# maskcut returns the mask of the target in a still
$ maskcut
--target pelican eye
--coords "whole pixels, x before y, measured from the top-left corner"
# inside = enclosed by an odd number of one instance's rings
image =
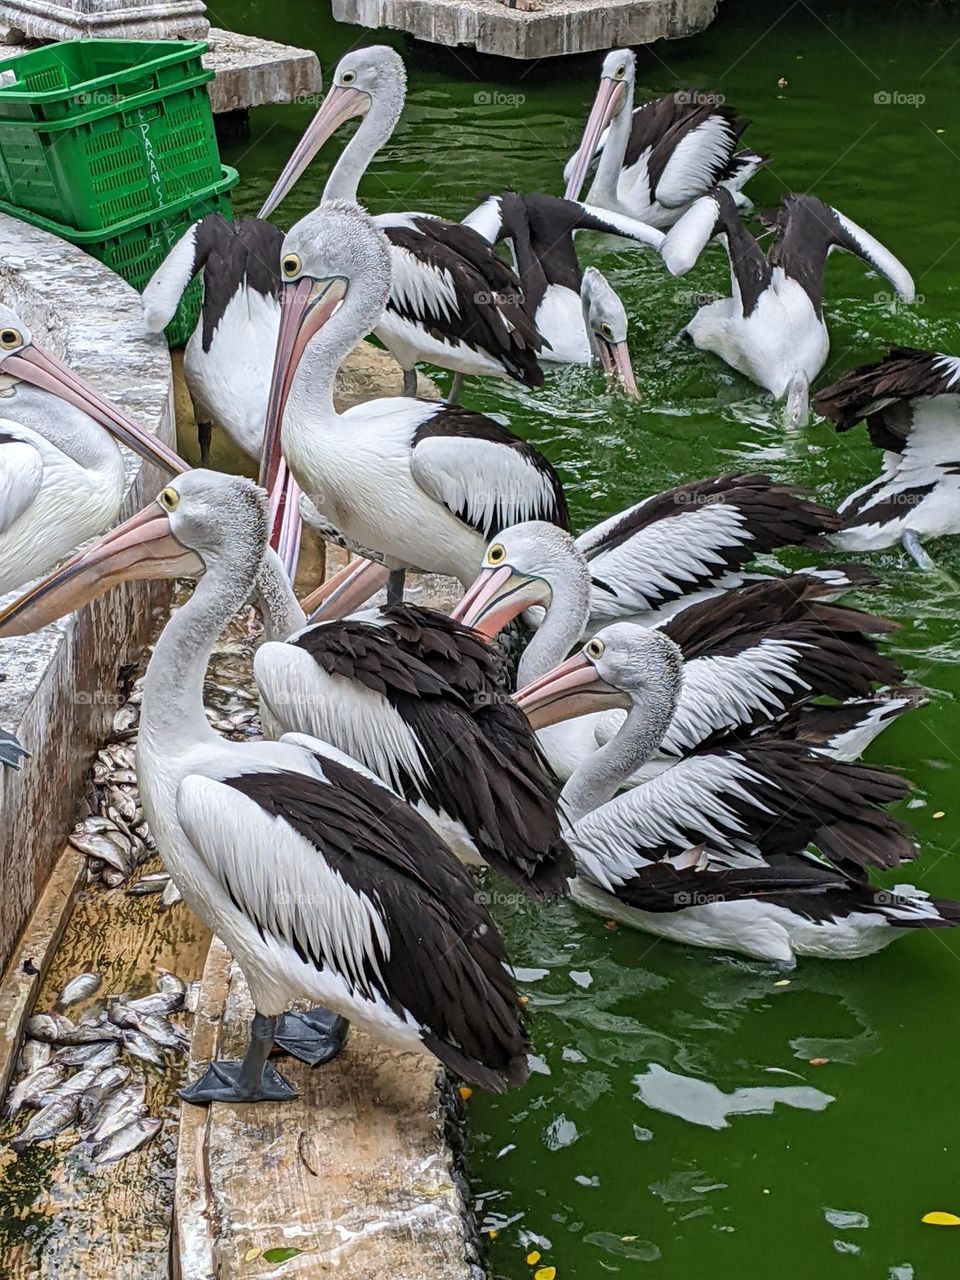
[[[356,72],[352,71],[346,71],[341,74],[340,81],[341,85],[349,85],[355,82],[356,78]]]
[[[601,326],[601,332],[604,337],[608,339],[613,339],[613,333],[612,326],[608,323],[603,323]]]
[[[488,550],[487,555],[487,562],[492,565],[499,565],[505,560],[506,554],[505,547],[501,544],[497,543],[492,545]]]
[[[621,64],[617,69],[615,73],[615,78],[619,79],[623,78],[626,72],[626,68],[625,64]]]
[[[604,642],[600,639],[596,637],[588,642],[584,649],[584,651],[587,657],[595,660],[601,658],[605,650]]]
[[[302,266],[300,257],[294,253],[290,253],[283,256],[281,263],[282,272],[286,276],[290,278],[294,277],[300,273]]]
[[[158,495],[158,502],[163,509],[169,512],[173,512],[179,504],[180,496],[177,490],[172,487],[167,487]]]
[[[16,330],[12,328],[4,328],[0,333],[0,348],[7,350],[11,350],[23,345],[23,340],[21,334]]]

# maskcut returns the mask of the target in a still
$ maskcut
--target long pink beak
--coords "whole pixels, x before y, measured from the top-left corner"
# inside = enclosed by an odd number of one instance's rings
[[[626,393],[639,400],[640,396],[633,370],[628,347],[626,342],[609,343],[598,337],[601,362],[606,373],[621,382]]]
[[[451,617],[474,629],[486,639],[491,639],[514,618],[528,608],[532,602],[521,593],[527,583],[525,579],[518,579],[513,590],[508,591],[507,587],[514,575],[513,569],[508,565],[483,569],[474,582],[451,612]]]
[[[527,716],[532,726],[537,729],[613,706],[630,706],[627,696],[604,681],[594,665],[579,652],[515,694],[514,701]]]
[[[361,90],[335,85],[329,91],[318,111],[295,148],[258,215],[262,219],[266,219],[294,186],[328,138],[345,122],[351,118],[365,115],[371,104],[371,97]]]
[[[351,562],[335,574],[300,603],[310,622],[343,618],[360,607],[386,584],[389,574],[387,566],[361,558]]]
[[[135,422],[118,406],[104,396],[43,347],[34,342],[14,355],[8,356],[3,365],[4,371],[29,384],[51,393],[80,410],[99,423],[125,446],[171,475],[183,474],[190,466],[162,441]]]
[[[603,77],[586,125],[579,149],[576,155],[573,169],[565,191],[565,199],[578,200],[588,170],[597,148],[600,137],[607,126],[623,105],[626,97],[626,85],[624,81]]]

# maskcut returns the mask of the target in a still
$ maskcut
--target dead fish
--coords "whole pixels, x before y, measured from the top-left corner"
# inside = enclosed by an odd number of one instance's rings
[[[109,869],[103,872],[102,879],[103,883],[110,889],[116,888],[125,883],[128,878],[128,872],[114,869]]]
[[[117,1131],[94,1149],[94,1160],[97,1165],[105,1165],[124,1158],[143,1146],[154,1138],[162,1126],[161,1118],[144,1115],[133,1121]]]
[[[72,1095],[81,1095],[95,1083],[100,1074],[100,1068],[84,1067],[83,1069],[54,1086],[43,1094],[41,1098],[42,1105],[46,1106],[57,1098]]]
[[[142,997],[127,999],[122,1002],[128,1008],[141,1015],[165,1017],[180,1010],[183,1004],[183,993],[174,991],[158,991]]]
[[[30,1016],[25,1025],[25,1032],[31,1038],[51,1043],[63,1042],[66,1035],[75,1029],[74,1023],[64,1015],[57,1013],[41,1013]]]
[[[184,1009],[191,1014],[195,1013],[198,1007],[201,990],[201,981],[197,980],[188,984],[184,999]]]
[[[108,1098],[130,1080],[131,1070],[128,1066],[117,1064],[102,1071],[96,1082],[84,1093],[80,1101],[78,1125],[85,1132],[94,1128],[103,1116],[103,1107]]]
[[[50,1061],[53,1051],[51,1043],[32,1039],[25,1039],[18,1061],[18,1066],[21,1072],[26,1075],[44,1066]]]
[[[158,991],[166,993],[176,993],[184,997],[187,991],[187,983],[177,975],[163,968],[158,968],[156,987]]]
[[[135,750],[128,745],[119,743],[110,743],[104,749],[107,756],[115,766],[135,770]]]
[[[122,1035],[123,1044],[126,1051],[146,1062],[156,1065],[163,1065],[163,1059],[154,1042],[139,1030],[129,1028],[123,1030]]]
[[[79,1097],[76,1093],[55,1098],[36,1113],[24,1129],[12,1140],[11,1145],[17,1152],[21,1151],[29,1144],[45,1141],[54,1137],[72,1124],[76,1118],[79,1106]]]
[[[60,1043],[67,1045],[75,1045],[94,1044],[106,1041],[118,1041],[122,1038],[120,1029],[105,1018],[94,1022],[83,1024],[79,1024],[60,1036]]]
[[[42,1105],[41,1098],[63,1080],[66,1073],[64,1065],[51,1063],[38,1068],[19,1081],[9,1093],[4,1114],[11,1119],[24,1106],[38,1108]]]
[[[162,909],[168,909],[175,905],[183,900],[183,896],[173,880],[171,879],[164,890],[160,905]]]
[[[63,1009],[74,1003],[89,998],[98,991],[102,983],[102,976],[95,972],[85,972],[76,976],[67,982],[61,992],[56,1003],[57,1009]]]
[[[108,1016],[118,1026],[144,1035],[158,1045],[169,1048],[180,1048],[182,1043],[182,1034],[162,1015],[148,1013],[134,1006],[134,1002],[118,1002],[110,1007]]]
[[[127,894],[131,896],[139,896],[161,892],[165,889],[170,880],[169,874],[165,872],[153,873],[142,876],[134,883],[128,887]]]
[[[87,1137],[87,1141],[94,1143],[102,1143],[105,1139],[145,1113],[146,1109],[146,1085],[142,1080],[125,1085],[105,1099],[97,1125]]]
[[[109,777],[109,782],[119,785],[126,786],[136,786],[138,782],[137,776],[134,769],[114,768]]]
[[[113,722],[113,730],[115,734],[123,734],[134,728],[139,720],[139,710],[133,705],[126,703],[117,710]]]
[[[126,872],[129,866],[130,856],[130,848],[129,843],[112,823],[112,831],[97,832],[79,835],[73,834],[68,838],[71,846],[87,856],[100,859],[108,866],[116,871]]]

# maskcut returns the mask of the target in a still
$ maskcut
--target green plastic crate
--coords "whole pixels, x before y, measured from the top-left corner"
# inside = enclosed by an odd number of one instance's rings
[[[174,244],[193,223],[209,213],[215,212],[232,219],[232,208],[228,192],[236,185],[239,175],[235,169],[223,165],[219,181],[177,202],[165,209],[125,220],[104,231],[81,231],[0,201],[0,211],[38,227],[77,245],[110,267],[141,292]],[[202,297],[202,281],[197,277],[186,290],[177,312],[165,332],[170,347],[183,346],[195,327],[199,316]]]
[[[105,230],[126,219],[165,207],[215,183],[220,175],[220,158],[206,85],[214,74],[202,66],[203,42],[80,40],[50,45],[0,61],[0,80],[5,72],[16,77],[15,83],[0,85],[0,200],[80,230]]]

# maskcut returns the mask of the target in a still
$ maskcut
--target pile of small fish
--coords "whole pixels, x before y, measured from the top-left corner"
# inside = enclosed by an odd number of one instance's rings
[[[149,1114],[146,1100],[147,1082],[141,1071],[121,1060],[126,1055],[151,1065],[164,1066],[164,1051],[187,1052],[190,1033],[171,1019],[180,1012],[195,1012],[200,983],[188,984],[171,972],[160,969],[154,992],[140,997],[121,996],[98,998],[76,1022],[62,1010],[96,995],[103,981],[98,973],[81,973],[66,983],[53,1011],[33,1014],[25,1024],[25,1040],[19,1062],[21,1075],[9,1092],[4,1115],[10,1120],[26,1107],[36,1112],[10,1145],[16,1150],[51,1139],[74,1126],[97,1167],[120,1160],[146,1144],[160,1131],[163,1119]]]
[[[135,750],[143,692],[143,673],[133,681],[128,696],[115,713],[110,740],[98,751],[75,828],[68,842],[88,858],[88,882],[113,889],[130,881],[135,870],[157,855],[157,848],[149,832],[140,799],[135,770]],[[260,735],[258,711],[249,676],[252,639],[244,623],[238,620],[231,624],[213,655],[205,691],[208,718],[215,729],[238,741]],[[132,896],[157,894],[160,909],[168,909],[182,898],[166,871],[141,874],[125,891]]]

